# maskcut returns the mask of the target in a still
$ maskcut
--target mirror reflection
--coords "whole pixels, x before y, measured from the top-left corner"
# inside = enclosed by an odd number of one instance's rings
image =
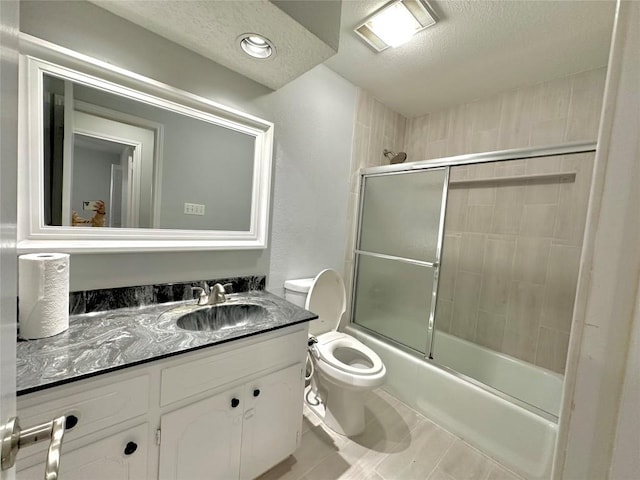
[[[250,230],[256,144],[254,136],[209,121],[162,108],[77,82],[45,73],[43,83],[44,225],[49,226],[245,231]]]

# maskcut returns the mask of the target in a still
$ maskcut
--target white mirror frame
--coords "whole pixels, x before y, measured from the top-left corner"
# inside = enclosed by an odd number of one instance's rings
[[[99,253],[141,251],[172,251],[261,249],[267,246],[274,125],[270,122],[87,56],[25,34],[20,34],[19,148],[18,189],[18,253],[53,251],[72,253]],[[44,73],[49,73],[192,117],[200,119],[255,137],[255,145],[250,227],[248,231],[194,230],[131,228],[107,228],[44,226],[43,128],[42,87]]]

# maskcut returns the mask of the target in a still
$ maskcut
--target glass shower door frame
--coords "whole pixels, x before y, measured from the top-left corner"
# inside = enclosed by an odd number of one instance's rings
[[[360,173],[360,178],[358,202],[358,217],[354,253],[354,259],[352,275],[350,322],[360,328],[375,336],[380,337],[415,355],[416,353],[432,360],[433,341],[435,329],[435,317],[438,286],[439,281],[446,208],[449,184],[449,166],[434,166],[426,165],[419,168],[414,167],[396,171],[368,173],[364,171]],[[367,178],[400,175],[407,175],[420,172],[441,170],[445,172],[443,183],[442,195],[434,262],[423,261],[415,259],[365,251],[359,248],[361,241],[365,186]],[[361,256],[368,256],[398,261],[415,265],[433,268],[433,282],[432,286],[430,308],[425,335],[425,349],[424,353],[402,343],[354,322],[355,314],[355,298],[359,267],[359,260]]]

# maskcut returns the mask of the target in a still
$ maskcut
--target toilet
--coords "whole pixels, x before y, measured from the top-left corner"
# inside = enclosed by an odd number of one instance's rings
[[[325,269],[314,278],[297,279],[284,281],[285,299],[317,314],[319,318],[310,322],[309,329],[310,340],[309,353],[312,373],[309,386],[305,390],[305,401],[309,408],[317,414],[329,428],[342,435],[355,436],[363,432],[365,427],[364,402],[367,392],[383,384],[386,373],[385,367],[378,355],[372,350],[350,335],[337,331],[340,320],[346,309],[346,295],[343,280],[335,270]]]

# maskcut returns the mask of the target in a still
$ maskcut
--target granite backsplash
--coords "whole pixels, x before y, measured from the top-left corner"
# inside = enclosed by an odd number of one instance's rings
[[[228,293],[235,293],[265,290],[266,276],[256,276],[232,277],[219,279],[201,280],[137,286],[70,292],[69,305],[69,313],[73,315],[125,308],[151,305],[193,299],[197,294],[192,291],[192,287],[201,287],[205,281],[211,286],[216,283],[231,284],[232,288],[228,289]]]

